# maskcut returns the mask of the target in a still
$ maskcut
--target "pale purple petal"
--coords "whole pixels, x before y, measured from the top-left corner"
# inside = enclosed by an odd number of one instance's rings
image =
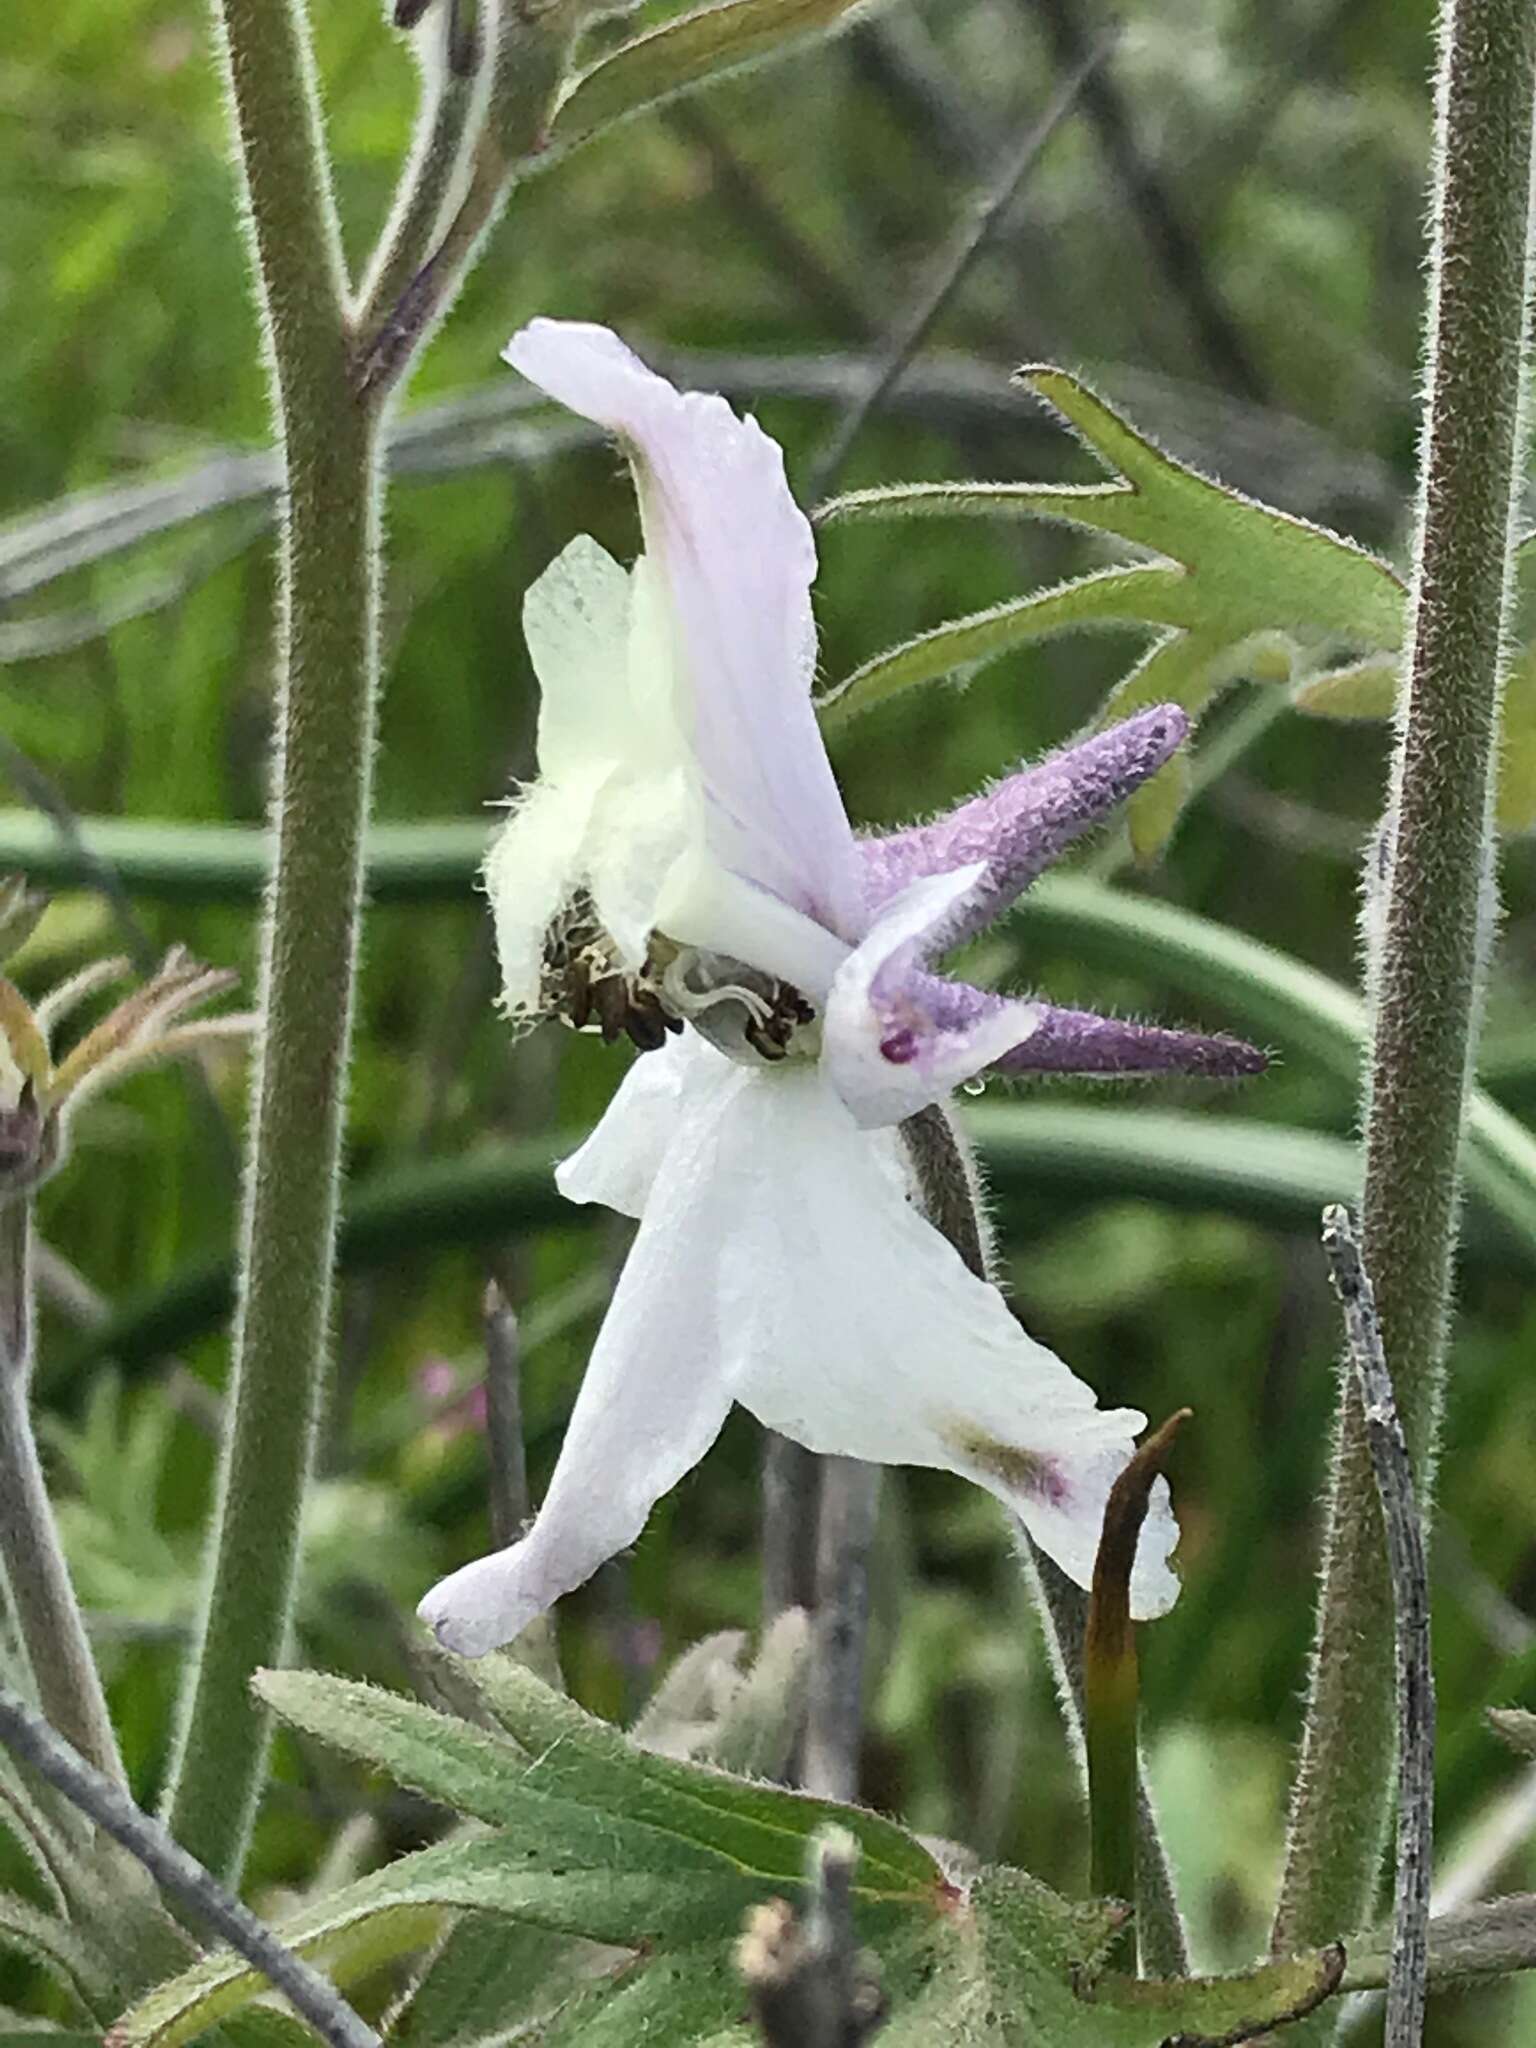
[[[1150,1026],[1042,1003],[1034,1005],[1036,1023],[1028,1038],[995,1061],[994,1070],[1007,1074],[1047,1073],[1104,1076],[1184,1073],[1206,1079],[1234,1079],[1263,1072],[1268,1063],[1265,1053],[1233,1037]]]
[[[975,934],[999,914],[1078,838],[1103,820],[1172,756],[1189,731],[1186,713],[1172,704],[1151,708],[1103,732],[1068,747],[1027,768],[933,822],[858,843],[866,903],[872,914],[917,879],[981,861],[987,867],[988,883],[973,899],[968,915],[952,934],[956,940]]]
[[[834,979],[823,1022],[823,1064],[834,1087],[859,1124],[867,1128],[896,1123],[948,1095],[956,1087],[1028,1039],[1036,1018],[1033,1006],[941,979],[924,971],[921,963],[950,942],[955,925],[966,922],[977,891],[988,886],[987,867],[980,862],[951,874],[932,876],[912,885],[882,911],[864,940]]]
[[[720,396],[680,393],[644,366],[616,335],[601,327],[539,319],[511,339],[505,360],[551,396],[620,436],[635,464],[648,555],[661,569],[692,706],[693,740],[706,785],[712,850],[725,867],[759,884],[851,942],[864,922],[851,832],[809,701],[816,640],[809,595],[816,568],[812,531],[787,490],[781,452],[753,420],[739,420]]]

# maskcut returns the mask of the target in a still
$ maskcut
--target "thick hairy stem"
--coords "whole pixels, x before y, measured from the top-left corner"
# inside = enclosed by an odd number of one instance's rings
[[[991,1278],[992,1247],[974,1164],[947,1111],[935,1106],[906,1121],[902,1128],[927,1215],[980,1277]],[[1086,1766],[1083,1733],[1083,1643],[1089,1597],[1038,1550],[1021,1522],[1015,1524],[1020,1550],[1050,1656],[1071,1744],[1086,1786]],[[1188,1973],[1189,1955],[1170,1866],[1143,1767],[1138,1802],[1136,1927],[1142,1967],[1152,1976],[1173,1977]]]
[[[1442,6],[1425,419],[1411,615],[1379,912],[1373,912],[1376,1004],[1369,1078],[1363,1236],[1420,1501],[1428,1500],[1441,1395],[1458,1193],[1457,1158],[1491,917],[1491,789],[1509,589],[1514,486],[1520,471],[1536,14],[1526,0],[1445,0]],[[1334,1452],[1317,1637],[1274,1949],[1289,1952],[1363,1925],[1375,1896],[1394,1763],[1393,1602],[1371,1461],[1358,1394],[1345,1386]]]
[[[341,255],[326,166],[312,62],[300,0],[220,0],[226,74],[266,331],[285,474],[279,691],[272,810],[277,855],[262,936],[263,1033],[257,1065],[229,1411],[208,1572],[168,1803],[172,1831],[198,1859],[228,1881],[238,1876],[262,1779],[268,1724],[248,1685],[253,1669],[282,1660],[296,1591],[300,1525],[324,1377],[343,1102],[352,1010],[377,681],[377,453],[374,421],[353,395]]]
[[[0,1555],[17,1625],[45,1716],[61,1735],[115,1783],[124,1783],[124,1773],[99,1676],[62,1551],[34,1436],[29,1405],[33,1319],[30,1198],[20,1195],[0,1203]]]

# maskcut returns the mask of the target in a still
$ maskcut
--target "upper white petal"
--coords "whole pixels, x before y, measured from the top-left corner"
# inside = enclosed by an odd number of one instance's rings
[[[509,817],[492,844],[484,866],[484,883],[492,910],[506,1006],[514,1014],[538,1008],[546,931],[581,879],[584,853],[594,805],[606,775],[601,770],[565,784],[534,784],[514,801]]]
[[[594,762],[625,760],[644,736],[630,689],[631,591],[629,574],[592,538],[582,534],[571,541],[527,591],[523,606],[524,633],[530,659],[541,688],[537,749],[540,774],[549,781],[590,773]]]
[[[665,584],[689,706],[690,732],[707,799],[709,842],[719,862],[852,941],[858,936],[863,916],[852,837],[810,703],[815,641],[809,594],[816,567],[811,529],[788,492],[780,450],[752,420],[738,419],[721,397],[680,393],[645,367],[608,329],[537,319],[509,342],[505,359],[549,394],[622,437],[636,465],[647,549]]]

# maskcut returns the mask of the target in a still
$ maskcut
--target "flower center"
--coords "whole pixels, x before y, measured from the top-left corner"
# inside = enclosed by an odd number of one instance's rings
[[[657,1049],[687,1022],[726,1055],[750,1065],[779,1063],[788,1056],[815,1053],[815,1009],[797,988],[735,959],[701,948],[680,945],[661,933],[653,933],[647,956],[638,971],[626,966],[612,937],[602,928],[589,894],[578,891],[546,932],[540,987],[540,1011],[578,1029],[597,1029],[608,1044],[626,1034],[641,1052]]]

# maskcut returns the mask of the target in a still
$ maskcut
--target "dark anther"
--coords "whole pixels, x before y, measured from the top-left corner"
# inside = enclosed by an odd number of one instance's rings
[[[564,981],[565,1015],[572,1027],[579,1030],[585,1027],[592,1013],[592,987],[590,967],[586,959],[579,957],[571,961],[566,971]]]
[[[658,1050],[665,1042],[667,1021],[658,1001],[645,990],[637,990],[632,999],[625,1021],[624,1028],[637,1049],[643,1052]]]
[[[629,994],[623,974],[611,974],[593,983],[592,994],[599,1021],[600,1032],[605,1043],[613,1044],[624,1031],[629,1008]]]

